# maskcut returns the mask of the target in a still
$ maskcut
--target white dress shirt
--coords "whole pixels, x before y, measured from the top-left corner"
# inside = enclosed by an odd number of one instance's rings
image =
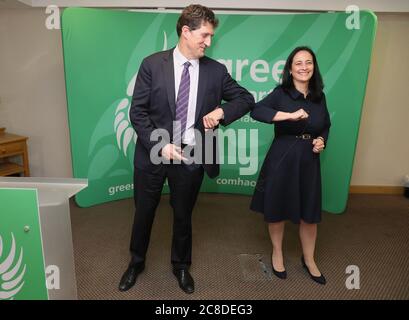
[[[182,139],[182,143],[189,145],[195,145],[194,125],[195,121],[195,117],[197,101],[198,82],[199,76],[199,59],[188,60],[180,51],[177,45],[173,53],[174,68],[175,84],[175,102],[176,102],[178,94],[181,77],[184,67],[184,62],[189,61],[192,65],[188,68],[190,76],[190,85],[189,98],[187,119],[186,126]]]

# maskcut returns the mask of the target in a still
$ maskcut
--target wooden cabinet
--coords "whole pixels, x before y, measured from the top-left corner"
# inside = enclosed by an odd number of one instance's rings
[[[5,132],[5,128],[0,128],[0,176],[5,176],[22,173],[26,176],[30,175],[29,169],[29,165],[27,147],[27,137],[17,135],[8,133]],[[11,158],[19,155],[22,159],[22,165],[17,163],[13,162]]]

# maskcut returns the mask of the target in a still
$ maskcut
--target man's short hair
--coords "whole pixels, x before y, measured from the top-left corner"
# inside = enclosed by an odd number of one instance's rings
[[[180,37],[182,28],[184,25],[188,26],[191,30],[195,30],[200,28],[203,25],[201,24],[206,22],[212,24],[215,29],[218,24],[218,20],[212,10],[204,6],[197,4],[193,4],[184,8],[177,22],[176,28],[178,36]]]

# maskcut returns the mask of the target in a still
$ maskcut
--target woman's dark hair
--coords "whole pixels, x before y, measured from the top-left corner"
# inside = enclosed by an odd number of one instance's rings
[[[294,88],[293,78],[290,72],[294,57],[299,51],[306,51],[310,53],[313,58],[314,70],[308,86],[309,92],[313,101],[318,101],[321,99],[324,86],[321,74],[319,68],[317,60],[314,52],[309,47],[305,46],[299,46],[294,49],[290,54],[287,59],[285,64],[282,77],[281,86],[286,89]]]
[[[205,21],[213,25],[214,28],[216,28],[218,24],[218,20],[215,16],[212,10],[204,6],[197,4],[193,4],[184,8],[177,22],[176,28],[178,36],[180,37],[182,28],[184,25],[188,26],[191,30],[195,30],[200,28]]]

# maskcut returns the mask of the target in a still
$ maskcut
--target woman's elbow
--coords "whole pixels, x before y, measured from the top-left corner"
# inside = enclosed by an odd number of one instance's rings
[[[261,121],[260,115],[257,109],[258,108],[253,108],[255,109],[251,110],[250,115],[251,118],[257,121]]]

